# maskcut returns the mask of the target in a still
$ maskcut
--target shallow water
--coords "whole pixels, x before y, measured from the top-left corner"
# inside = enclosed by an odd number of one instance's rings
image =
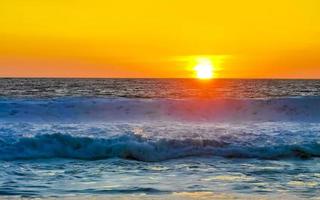
[[[317,87],[318,81],[304,81],[305,85],[300,81],[234,80],[223,80],[215,83],[216,88],[212,91],[213,86],[192,90],[194,80],[131,80],[113,80],[31,79],[1,79],[2,95],[0,102],[0,198],[42,197],[79,199],[93,197],[97,198],[126,199],[281,199],[317,199],[320,195],[320,100]],[[111,94],[105,92],[113,88],[112,81],[117,83],[120,87]],[[232,91],[241,81],[245,86],[240,86],[242,94]],[[181,94],[173,95],[174,87],[183,88]],[[253,95],[254,89],[258,86],[265,88]],[[162,87],[170,87],[161,93],[157,92]],[[290,89],[284,92],[281,88],[290,85]],[[23,87],[12,87],[11,83],[16,86],[23,83]],[[110,85],[103,91],[103,84]],[[97,82],[99,86],[92,86],[92,82]],[[188,96],[186,91],[195,91]],[[94,92],[91,87],[97,87]],[[224,91],[218,95],[217,91]]]
[[[186,192],[190,193],[203,192],[213,192],[217,194],[228,194],[257,197],[282,196],[301,198],[319,197],[319,184],[320,178],[319,167],[319,159],[310,160],[302,162],[296,160],[284,161],[245,159],[227,159],[207,157],[201,158],[188,158],[151,163],[145,163],[130,160],[114,159],[91,161],[64,159],[37,160],[5,162],[1,162],[1,180],[2,184],[0,191],[2,195],[15,195],[29,197],[58,197],[92,195],[96,196],[131,195],[149,195],[163,196]]]

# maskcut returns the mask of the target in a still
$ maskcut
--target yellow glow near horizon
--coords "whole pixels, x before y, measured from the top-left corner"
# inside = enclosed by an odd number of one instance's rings
[[[214,77],[214,67],[210,59],[206,58],[200,58],[202,59],[198,59],[197,64],[194,69],[196,72],[196,74],[197,78],[202,79],[210,79]]]
[[[194,78],[205,79],[217,78],[222,76],[219,74],[225,70],[225,62],[233,58],[232,57],[231,55],[194,55],[192,56],[183,56],[177,57],[173,60],[176,62],[181,62],[180,66],[185,66],[186,71],[193,72],[189,74]]]

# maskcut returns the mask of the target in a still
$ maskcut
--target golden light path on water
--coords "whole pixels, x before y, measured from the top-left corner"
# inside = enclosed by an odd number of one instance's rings
[[[202,192],[179,192],[166,195],[148,195],[144,194],[124,195],[112,195],[108,196],[107,199],[112,200],[168,200],[209,200],[213,199],[218,200],[230,200],[234,199],[243,200],[267,200],[278,199],[289,200],[296,199],[295,197],[287,194],[277,195],[261,196],[263,195],[251,195],[251,196],[243,194],[244,195],[235,194],[231,192],[229,193],[222,193],[208,192],[204,191]],[[69,197],[65,197],[62,199],[71,200],[83,200],[87,199],[102,200],[106,199],[105,196],[73,196]],[[13,197],[12,199],[21,199]],[[49,199],[56,199],[54,198],[46,198]]]

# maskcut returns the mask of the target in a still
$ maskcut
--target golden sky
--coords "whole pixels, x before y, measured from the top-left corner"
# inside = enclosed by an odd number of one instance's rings
[[[266,1],[248,0],[89,0],[0,0],[0,76],[39,77],[193,77],[194,73],[190,66],[193,62],[193,58],[200,57],[210,58],[216,66],[216,76],[222,78],[320,78],[320,0],[270,0]]]

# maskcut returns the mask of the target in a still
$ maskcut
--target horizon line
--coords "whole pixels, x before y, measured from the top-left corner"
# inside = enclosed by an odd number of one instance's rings
[[[320,80],[320,76],[319,78],[221,78],[203,79],[199,79],[195,77],[194,78],[192,77],[63,77],[55,76],[51,77],[43,76],[45,77],[38,76],[40,77],[35,76],[27,77],[17,77],[11,76],[13,77],[0,76],[0,79],[190,79],[206,81],[215,80]]]

